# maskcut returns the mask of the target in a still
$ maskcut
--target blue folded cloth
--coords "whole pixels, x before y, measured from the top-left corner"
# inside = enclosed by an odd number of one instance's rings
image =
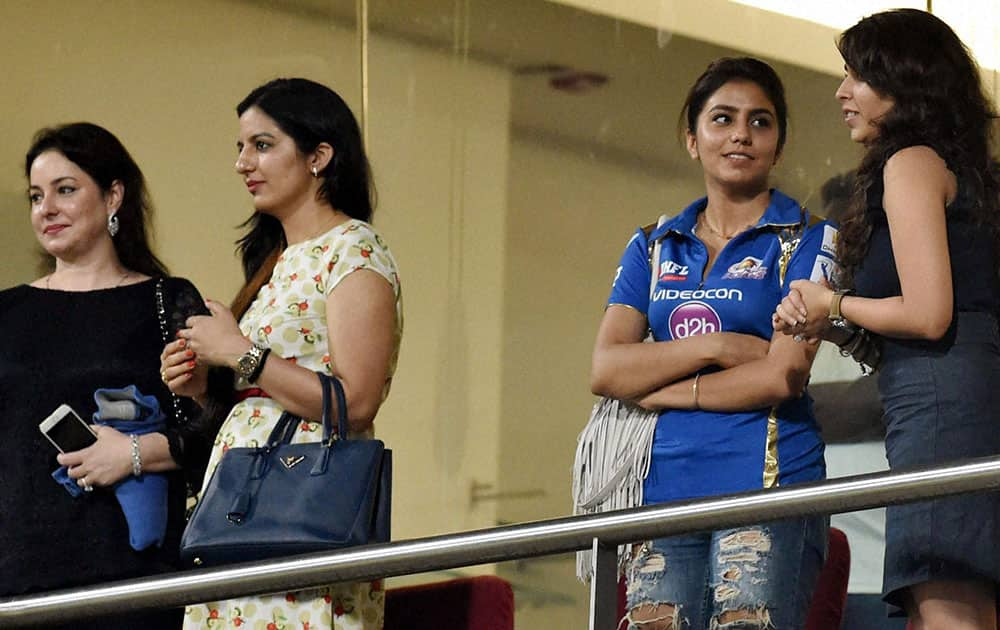
[[[161,546],[166,533],[168,480],[162,473],[144,473],[138,477],[127,477],[114,485],[115,495],[121,506],[129,528],[130,544],[135,551],[145,549],[153,545]],[[165,426],[165,418],[155,397],[143,395],[134,385],[119,389],[100,389],[95,392],[94,397],[98,409],[93,416],[94,423],[114,428],[122,433],[140,435],[153,432],[162,432]],[[75,498],[85,494],[82,490],[68,475],[66,467],[61,467],[51,475]]]

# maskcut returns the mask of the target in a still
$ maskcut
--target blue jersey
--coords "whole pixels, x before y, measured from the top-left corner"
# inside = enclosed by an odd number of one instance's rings
[[[824,221],[806,228],[782,271],[782,240],[791,240],[803,222],[808,226],[808,212],[780,191],[772,190],[770,203],[757,225],[727,242],[706,276],[708,250],[694,232],[698,214],[706,208],[707,199],[698,200],[652,233],[649,240],[662,239],[661,254],[654,263],[658,279],[650,297],[649,241],[642,229],[632,237],[620,262],[608,304],[630,306],[647,316],[656,342],[716,332],[738,332],[770,340],[773,334],[771,316],[792,280],[828,278],[834,268],[836,229]],[[645,503],[651,503],[750,490],[824,478],[823,445],[808,394],[771,408],[725,413],[696,410],[667,410],[661,413],[655,432],[651,468],[645,484]]]

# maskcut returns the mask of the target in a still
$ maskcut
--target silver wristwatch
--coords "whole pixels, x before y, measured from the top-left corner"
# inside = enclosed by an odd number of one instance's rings
[[[236,374],[244,380],[249,381],[255,374],[264,355],[265,348],[257,343],[253,343],[247,352],[238,359],[235,370]]]

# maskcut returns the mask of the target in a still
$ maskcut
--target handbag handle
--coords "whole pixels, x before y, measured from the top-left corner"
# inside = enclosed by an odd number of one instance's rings
[[[342,383],[338,377],[317,372],[323,391],[323,408],[324,442],[330,445],[335,438],[346,439],[348,435],[347,424],[347,411],[346,396]],[[338,422],[336,435],[332,435],[332,430],[330,389],[333,389],[336,397]]]
[[[322,422],[323,426],[323,442],[328,445],[338,438],[347,439],[347,411],[346,396],[341,381],[335,376],[316,372],[321,384],[323,400]],[[301,418],[285,411],[275,425],[266,442],[268,448],[273,448],[282,443],[290,443]],[[332,405],[331,389],[333,389],[337,404],[337,434],[333,433]]]

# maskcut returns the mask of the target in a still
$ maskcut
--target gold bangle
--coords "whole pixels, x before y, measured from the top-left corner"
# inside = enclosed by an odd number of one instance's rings
[[[700,409],[699,400],[699,385],[700,373],[695,376],[692,386],[693,401],[694,409],[699,410]]]

